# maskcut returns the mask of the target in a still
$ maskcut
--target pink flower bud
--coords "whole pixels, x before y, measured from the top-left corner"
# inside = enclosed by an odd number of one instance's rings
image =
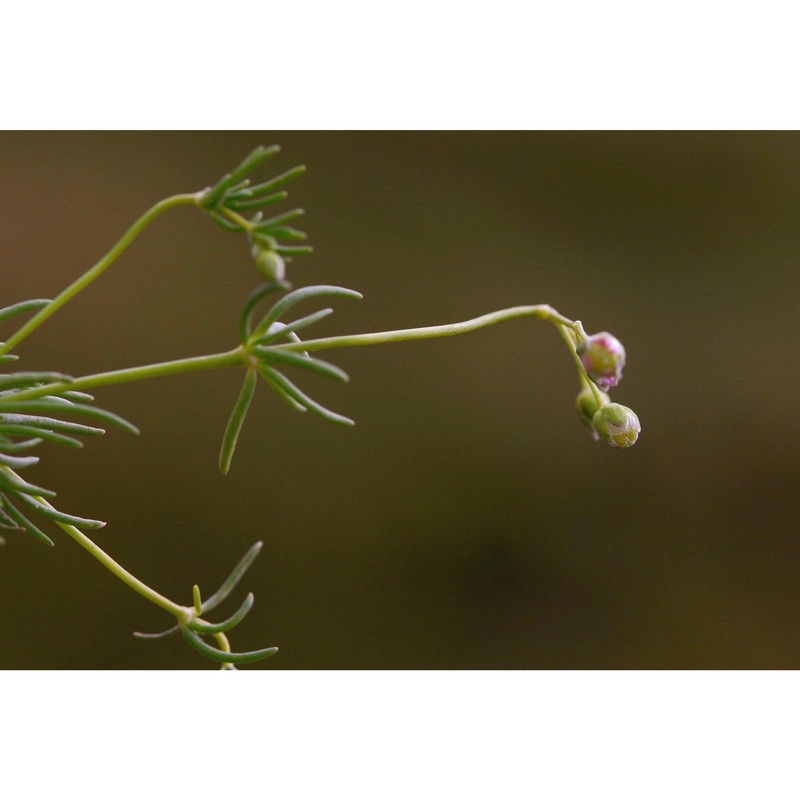
[[[625,349],[619,340],[608,332],[601,332],[588,337],[579,344],[576,351],[580,358],[582,363],[590,377],[600,389],[607,390],[616,386],[622,378],[622,371],[625,365]]]

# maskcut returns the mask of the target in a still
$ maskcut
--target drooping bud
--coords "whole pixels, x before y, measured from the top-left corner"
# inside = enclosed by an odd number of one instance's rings
[[[617,403],[610,403],[601,406],[593,416],[593,427],[602,441],[615,448],[623,448],[632,446],[636,441],[641,430],[641,426],[637,415],[629,408]]]
[[[281,255],[270,249],[264,249],[254,245],[253,251],[253,255],[257,267],[264,276],[269,280],[277,282],[283,281],[285,274],[285,265],[284,260]]]
[[[624,347],[616,337],[607,332],[600,332],[581,341],[576,350],[586,371],[599,388],[606,390],[612,388],[618,384],[621,379],[626,357]]]
[[[579,416],[584,425],[589,428],[594,439],[598,442],[600,438],[594,427],[593,418],[599,408],[599,404],[595,392],[589,386],[585,386],[583,390],[577,396],[575,405]],[[599,392],[606,402],[610,402],[609,396],[604,392]]]

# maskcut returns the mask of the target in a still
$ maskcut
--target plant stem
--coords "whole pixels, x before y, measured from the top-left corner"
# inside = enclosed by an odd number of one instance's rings
[[[256,226],[251,223],[251,221],[244,216],[231,209],[224,207],[217,210],[220,214],[241,227],[243,231],[249,234]]]
[[[271,346],[269,349],[305,352],[319,350],[380,344],[453,336],[473,331],[501,322],[524,317],[533,317],[553,322],[566,343],[577,366],[581,380],[591,388],[599,405],[603,405],[607,402],[598,388],[590,378],[576,351],[575,328],[581,322],[575,322],[565,317],[547,304],[528,306],[520,306],[493,312],[462,322],[451,324],[355,335],[322,338]]]
[[[585,367],[577,353],[576,346],[576,338],[574,332],[580,325],[580,331],[583,331],[580,321],[576,321],[572,328],[559,327],[559,331],[567,344],[573,358],[578,368],[579,376],[584,386],[588,386],[591,390],[599,407],[605,405],[607,401],[593,380],[591,380]]]
[[[520,306],[493,312],[462,322],[450,324],[372,333],[314,339],[272,346],[274,350],[307,351],[381,344],[453,336],[477,330],[501,322],[518,318],[531,317],[553,321],[558,327],[565,326],[571,327],[573,322],[546,305]]]
[[[56,521],[57,525],[117,577],[132,589],[159,607],[175,616],[180,621],[185,620],[190,609],[179,605],[173,602],[148,586],[121,566],[80,530],[72,525]],[[44,498],[36,497],[37,501],[51,509],[54,507]]]
[[[200,196],[197,192],[189,194],[178,194],[160,201],[152,207],[135,222],[105,256],[86,272],[58,295],[54,300],[38,312],[3,344],[0,345],[0,355],[5,354],[32,333],[59,309],[102,274],[128,247],[137,236],[155,219],[168,210],[181,205],[196,205]]]
[[[0,397],[0,408],[4,400],[18,402],[70,390],[79,391],[109,385],[132,382],[159,377],[214,369],[227,366],[247,365],[247,354],[242,346],[226,352],[182,359],[84,376],[71,381],[63,381],[47,384]]]
[[[212,635],[216,639],[220,649],[227,653],[231,653],[231,648],[229,642],[225,633],[216,633]],[[225,669],[233,667],[233,664],[229,662],[223,662],[221,665],[221,669]]]

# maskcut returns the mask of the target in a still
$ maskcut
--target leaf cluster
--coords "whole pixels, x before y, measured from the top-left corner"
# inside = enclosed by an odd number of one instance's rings
[[[102,435],[106,430],[100,424],[109,424],[138,435],[138,429],[131,423],[114,413],[92,405],[94,398],[89,394],[68,389],[28,399],[16,396],[52,383],[61,386],[70,382],[72,377],[58,372],[19,372],[0,374],[0,525],[3,529],[24,530],[42,542],[52,546],[53,542],[30,517],[32,513],[57,523],[90,530],[102,528],[105,522],[62,512],[53,507],[49,501],[56,496],[55,491],[25,480],[18,473],[38,463],[40,458],[30,453],[40,445],[47,442],[73,448],[83,447],[82,438]],[[0,309],[0,322],[18,314],[36,310],[49,304],[51,300],[31,300]],[[0,364],[16,361],[18,356],[7,354],[0,357]],[[87,418],[98,425],[91,425],[71,420],[74,416]]]
[[[218,182],[201,193],[198,203],[217,224],[228,231],[247,234],[252,245],[251,253],[258,267],[266,277],[279,281],[283,279],[285,262],[298,255],[310,254],[314,248],[300,243],[307,239],[306,233],[288,224],[306,213],[301,207],[266,218],[264,212],[265,208],[286,199],[288,194],[283,187],[303,174],[306,168],[301,165],[288,170],[267,181],[253,185],[247,176],[280,151],[279,145],[269,147],[259,146],[248,155],[237,168],[223,176]]]
[[[340,382],[349,382],[349,376],[337,366],[301,350],[297,351],[279,348],[281,344],[302,342],[297,332],[305,329],[334,312],[332,308],[326,308],[286,323],[280,320],[301,301],[336,296],[361,299],[362,295],[356,291],[332,285],[308,286],[289,292],[271,306],[254,327],[253,318],[258,304],[269,295],[287,288],[285,283],[268,282],[254,289],[245,301],[239,320],[239,333],[242,344],[249,357],[249,365],[241,389],[230,416],[220,449],[219,466],[223,474],[227,474],[246,415],[251,403],[259,376],[293,409],[300,412],[309,412],[331,423],[350,426],[354,424],[353,420],[327,408],[313,399],[281,371],[288,367],[298,368]]]
[[[212,623],[202,619],[202,615],[214,610],[227,599],[262,549],[263,543],[260,541],[255,543],[241,559],[215,593],[205,600],[201,599],[200,591],[197,585],[193,586],[194,613],[168,630],[155,634],[135,632],[137,638],[153,639],[165,637],[179,631],[190,646],[206,657],[221,663],[225,669],[235,669],[234,665],[254,662],[270,657],[278,651],[277,646],[244,652],[231,652],[227,644],[226,634],[242,622],[254,605],[254,595],[250,591],[236,612],[222,622]],[[226,649],[216,648],[205,641],[203,636],[213,636],[226,645]]]

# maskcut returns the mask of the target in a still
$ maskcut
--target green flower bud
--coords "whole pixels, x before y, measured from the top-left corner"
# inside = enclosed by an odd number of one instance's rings
[[[593,418],[599,407],[595,392],[587,385],[577,396],[575,405],[579,416],[584,425],[590,429],[593,438],[598,442],[600,438],[594,427]],[[610,401],[609,395],[603,392],[599,392],[607,403]]]
[[[285,265],[284,260],[281,255],[271,250],[254,247],[254,255],[256,266],[267,279],[272,281],[279,282],[283,281],[285,274]]]
[[[578,346],[576,351],[589,375],[599,388],[606,390],[617,385],[621,379],[626,360],[625,349],[619,340],[608,332],[601,332],[585,338]]]
[[[616,448],[630,447],[637,441],[638,435],[641,430],[641,426],[637,415],[629,408],[616,403],[610,403],[599,407],[593,418],[593,426],[600,438],[609,445]]]

